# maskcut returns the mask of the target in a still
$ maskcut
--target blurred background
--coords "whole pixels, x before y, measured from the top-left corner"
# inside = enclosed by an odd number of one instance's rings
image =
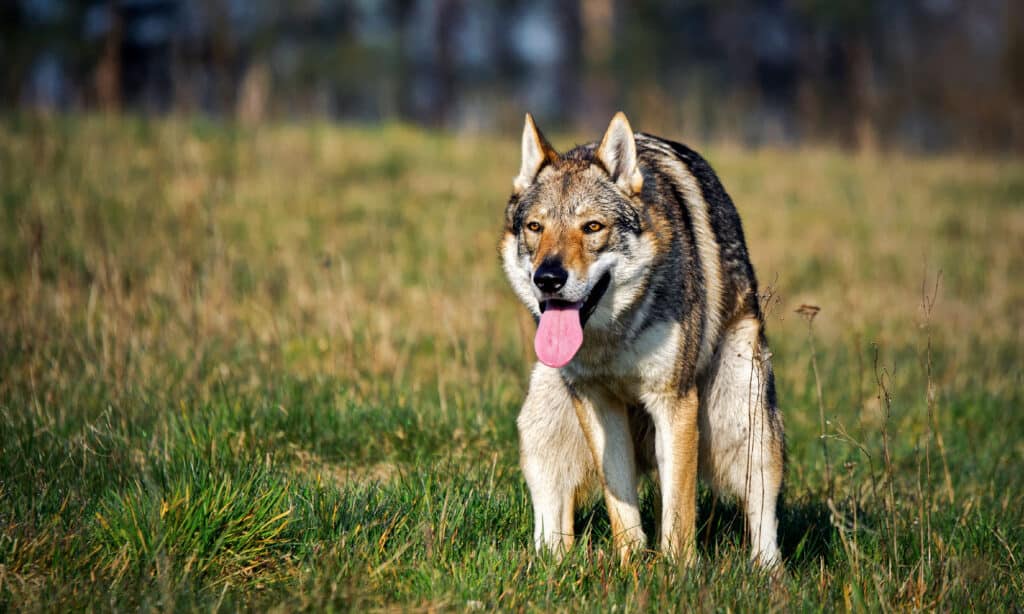
[[[459,131],[517,130],[524,110],[534,111],[547,129],[596,131],[621,107],[633,115],[638,127],[691,139],[729,139],[749,145],[827,143],[858,149],[1021,151],[1024,147],[1024,3],[1017,0],[754,0],[665,2],[608,0],[377,0],[272,2],[268,0],[6,0],[0,4],[0,106],[48,111],[96,110],[147,114],[196,113],[251,122],[315,117],[355,122],[405,121]]]

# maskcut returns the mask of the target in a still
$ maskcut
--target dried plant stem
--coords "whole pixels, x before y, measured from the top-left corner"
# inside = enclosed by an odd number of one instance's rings
[[[833,483],[830,457],[827,444],[826,423],[822,388],[816,356],[816,350],[814,340],[813,322],[814,318],[820,310],[817,306],[803,305],[796,311],[808,321],[808,344],[810,351],[812,372],[814,376],[819,414],[820,428],[820,438],[825,465],[825,479],[827,496],[830,501],[833,496]]]
[[[885,468],[885,482],[887,486],[887,491],[884,502],[887,513],[886,524],[892,556],[888,573],[892,577],[894,567],[899,567],[899,550],[897,546],[895,537],[896,529],[895,488],[894,484],[892,459],[889,441],[889,429],[892,399],[887,381],[890,376],[887,370],[879,367],[878,347],[875,345],[873,362],[879,402],[883,412],[882,442],[883,446],[883,457]]]
[[[949,504],[954,504],[955,495],[948,464],[946,451],[942,434],[938,426],[936,410],[937,401],[936,388],[933,378],[933,362],[931,317],[936,300],[942,275],[941,269],[937,274],[930,296],[926,288],[926,279],[922,281],[922,308],[925,316],[926,344],[925,364],[926,382],[926,395],[928,422],[931,437],[934,439],[938,448],[943,468],[946,496]]]

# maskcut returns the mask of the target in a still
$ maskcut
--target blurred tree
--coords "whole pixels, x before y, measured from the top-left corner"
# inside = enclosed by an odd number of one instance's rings
[[[826,39],[831,41],[825,53],[809,53],[809,60],[816,65],[808,73],[825,78],[831,85],[820,89],[835,92],[826,103],[830,108],[838,109],[838,113],[829,114],[828,121],[839,130],[839,139],[860,149],[876,149],[878,142],[876,120],[878,102],[875,81],[873,49],[872,39],[878,36],[879,0],[798,0],[799,9],[813,31],[823,33]]]
[[[110,22],[106,33],[103,37],[102,49],[94,72],[93,83],[96,99],[96,104],[101,110],[109,112],[117,112],[121,107],[121,54],[124,26],[123,21],[115,1],[111,0],[104,9],[106,18]]]
[[[1019,2],[1011,2],[1008,18],[1005,23],[1007,28],[1005,51],[1003,57],[1003,65],[1009,87],[1012,109],[1011,126],[1010,126],[1012,142],[1019,152],[1024,152],[1024,6]]]

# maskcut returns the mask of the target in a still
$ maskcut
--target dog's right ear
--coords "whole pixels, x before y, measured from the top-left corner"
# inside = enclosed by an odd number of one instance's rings
[[[536,125],[531,115],[527,113],[525,117],[525,122],[522,140],[522,158],[521,167],[518,175],[513,182],[513,189],[515,194],[519,194],[529,187],[535,180],[538,174],[545,164],[558,160],[558,154],[545,138]]]

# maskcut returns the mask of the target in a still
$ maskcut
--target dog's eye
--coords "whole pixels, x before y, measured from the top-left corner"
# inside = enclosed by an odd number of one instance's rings
[[[526,228],[532,232],[538,233],[542,231],[543,227],[537,221],[532,221],[526,224]]]
[[[584,232],[589,234],[599,232],[605,228],[604,224],[596,221],[590,221],[583,226]]]

